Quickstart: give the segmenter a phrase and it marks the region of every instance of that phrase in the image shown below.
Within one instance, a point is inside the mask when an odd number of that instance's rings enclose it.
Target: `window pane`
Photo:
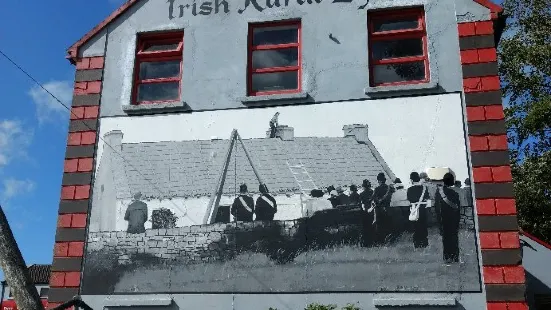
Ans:
[[[390,83],[410,81],[423,80],[425,79],[425,66],[423,61],[418,61],[420,62],[416,62],[382,65],[375,65],[373,69],[373,76],[375,84]]]
[[[298,43],[298,25],[291,25],[287,26],[265,27],[253,28],[253,45],[283,44],[290,43]]]
[[[178,41],[177,43],[157,44],[151,43],[153,44],[145,44],[145,46],[143,50],[145,52],[167,51],[176,50],[178,47],[180,43]]]
[[[175,77],[179,76],[180,72],[180,60],[176,60],[172,61],[148,62],[140,62],[140,66],[139,79],[142,80],[147,79],[168,78]]]
[[[177,100],[179,97],[179,82],[169,82],[167,83],[157,83],[139,84],[138,89],[138,102],[149,101],[162,101]]]
[[[262,68],[275,67],[296,66],[298,63],[298,48],[290,48],[288,49],[265,50],[254,51],[252,57],[252,67],[255,69]]]
[[[423,42],[421,38],[416,38],[414,39],[391,40],[379,41],[374,41],[371,47],[372,51],[373,59],[377,60],[389,58],[394,58],[412,56],[423,56]]]
[[[391,31],[400,30],[413,29],[417,29],[419,25],[417,16],[412,16],[410,17],[404,17],[399,19],[393,20],[385,20],[377,19],[373,21],[373,31],[376,32]]]
[[[252,75],[252,91],[255,92],[273,91],[298,89],[298,71],[290,71],[286,72],[266,73]]]
[[[46,297],[48,296],[49,288],[41,288],[40,291],[40,297]]]

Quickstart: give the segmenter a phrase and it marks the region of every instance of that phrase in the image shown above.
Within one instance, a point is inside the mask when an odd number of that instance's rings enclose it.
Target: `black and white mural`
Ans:
[[[102,119],[86,253],[82,293],[89,295],[168,292],[179,293],[381,292],[386,291],[426,292],[460,292],[481,291],[480,276],[460,94],[437,96],[191,113],[183,114]]]

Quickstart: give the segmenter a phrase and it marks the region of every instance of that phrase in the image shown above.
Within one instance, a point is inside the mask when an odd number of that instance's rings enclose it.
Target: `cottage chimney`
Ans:
[[[347,137],[351,137],[355,138],[357,142],[362,143],[366,143],[368,140],[368,125],[362,124],[354,124],[350,125],[347,125],[343,126],[344,137],[347,138]]]
[[[283,141],[290,141],[294,140],[294,128],[286,125],[279,125],[276,129],[276,137],[279,138]]]
[[[120,181],[125,176],[124,169],[124,164],[121,157],[123,133],[119,130],[114,130],[107,133],[103,136],[104,142],[112,147],[104,146],[102,155],[99,159],[99,164],[94,183],[93,199],[96,207],[91,210],[90,231],[111,231],[116,230],[116,223],[117,199],[118,193],[123,192],[127,184],[126,180]]]
[[[103,140],[118,152],[122,151],[122,143],[123,135],[122,131],[118,130],[112,130],[104,135]]]
[[[294,140],[294,128],[286,125],[278,125],[276,128],[275,138],[279,138],[284,141],[290,141]],[[271,134],[271,130],[267,130],[269,131],[266,131],[266,138],[270,138]]]

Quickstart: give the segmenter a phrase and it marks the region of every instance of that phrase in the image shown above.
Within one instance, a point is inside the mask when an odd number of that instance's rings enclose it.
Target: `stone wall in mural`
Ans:
[[[287,292],[480,291],[479,268],[460,97],[456,94],[414,98],[190,113],[192,114],[102,119],[92,204],[83,282],[83,294],[122,294],[138,292],[279,293]]]

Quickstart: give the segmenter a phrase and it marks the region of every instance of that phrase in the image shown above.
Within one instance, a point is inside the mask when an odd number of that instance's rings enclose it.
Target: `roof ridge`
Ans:
[[[171,143],[192,142],[196,142],[225,141],[229,141],[229,139],[198,139],[196,140],[176,140],[178,141],[173,140],[151,141],[137,142],[133,142],[121,143],[124,145],[151,144],[158,143]],[[297,139],[342,139],[353,140],[349,137],[333,137],[325,136],[323,137],[311,136],[309,137],[294,137],[294,140],[283,141],[283,140],[275,138],[250,138],[242,139],[243,141],[258,140],[271,140],[278,139],[275,141],[291,142]]]

